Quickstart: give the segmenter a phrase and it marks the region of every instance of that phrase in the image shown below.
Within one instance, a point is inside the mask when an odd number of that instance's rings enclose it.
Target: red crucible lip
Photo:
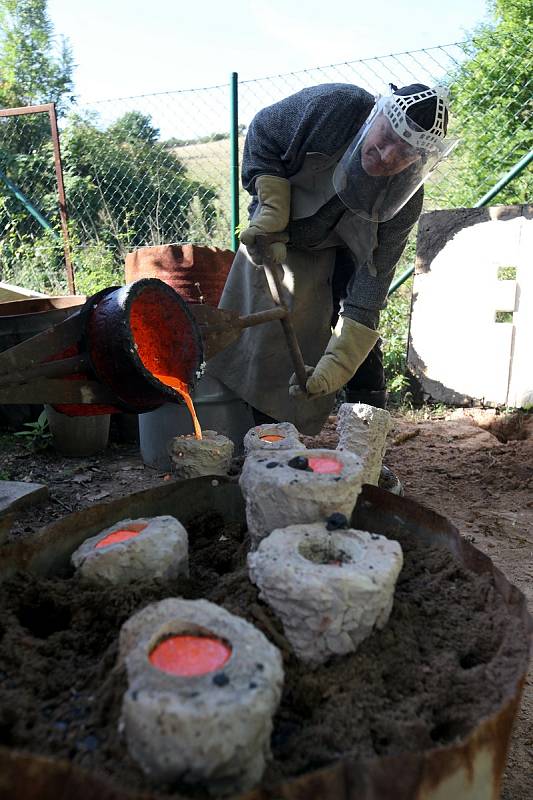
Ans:
[[[193,635],[175,635],[161,641],[151,652],[149,656],[150,663],[159,670],[169,674],[187,677],[197,676],[209,673],[221,668],[229,659],[231,655],[231,647],[219,638]]]

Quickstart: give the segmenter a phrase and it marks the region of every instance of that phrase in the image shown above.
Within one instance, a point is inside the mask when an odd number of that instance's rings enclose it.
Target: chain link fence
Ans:
[[[141,246],[185,241],[227,248],[231,245],[231,95],[229,83],[213,87],[105,100],[78,109],[60,122],[65,189],[69,216],[69,233],[79,291],[95,288],[101,272],[109,283],[110,270],[119,277],[126,252]],[[472,205],[531,148],[531,51],[522,43],[515,43],[502,63],[497,53],[502,44],[494,36],[494,58],[477,52],[473,41],[372,58],[240,82],[238,96],[238,141],[241,154],[248,123],[259,109],[307,86],[332,82],[356,83],[374,94],[386,92],[389,84],[446,83],[451,87],[451,134],[461,136],[463,143],[431,178],[426,187],[425,209]],[[0,278],[50,292],[64,290],[58,208],[50,132],[37,115],[0,118]],[[495,202],[526,202],[531,194],[531,177],[524,177]],[[240,190],[240,221],[246,220],[249,196]],[[30,211],[32,205],[45,221]]]

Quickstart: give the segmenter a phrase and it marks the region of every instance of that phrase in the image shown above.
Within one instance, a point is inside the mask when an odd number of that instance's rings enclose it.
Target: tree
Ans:
[[[0,104],[5,107],[55,102],[61,115],[73,100],[73,62],[71,52],[64,38],[60,38],[59,48],[55,48],[56,42],[52,25],[47,14],[47,0],[0,0]]]
[[[134,144],[141,142],[151,145],[158,141],[159,137],[159,129],[153,127],[151,116],[143,114],[139,111],[134,110],[126,113],[108,128],[108,132],[117,142]]]
[[[530,0],[493,0],[491,6],[493,22],[479,26],[474,32],[467,48],[468,58],[452,77],[453,118],[451,134],[461,137],[460,145],[450,163],[453,174],[453,191],[445,196],[449,205],[470,205],[478,200],[529,151],[531,144],[530,122],[532,109],[531,92],[531,77],[533,70],[533,52],[531,46],[531,20],[532,8]],[[533,187],[530,175],[524,172],[496,196],[495,203],[524,203],[530,200]]]
[[[196,197],[207,225],[215,215],[214,204],[216,194],[214,190],[188,178],[178,160],[164,145],[154,141],[150,132],[150,119],[139,112],[130,112],[103,132],[96,117],[71,116],[62,136],[66,191],[69,201],[71,221],[86,238],[106,242],[122,259],[128,250],[142,245],[177,241],[186,238],[190,224],[190,207]],[[123,121],[141,123],[148,140],[127,136],[128,126]]]

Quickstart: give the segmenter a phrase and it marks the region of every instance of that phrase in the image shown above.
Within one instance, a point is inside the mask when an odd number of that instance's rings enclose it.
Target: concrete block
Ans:
[[[419,225],[409,344],[408,363],[426,396],[441,402],[463,405],[476,400],[495,405],[519,405],[533,390],[533,369],[529,351],[533,328],[533,290],[531,262],[531,245],[533,241],[533,206],[497,206],[483,209],[459,209],[432,212],[422,215]],[[514,271],[514,277],[508,278],[509,268]]]
[[[48,486],[43,484],[20,481],[2,481],[0,483],[0,517],[4,515],[45,501],[48,497],[49,493]]]

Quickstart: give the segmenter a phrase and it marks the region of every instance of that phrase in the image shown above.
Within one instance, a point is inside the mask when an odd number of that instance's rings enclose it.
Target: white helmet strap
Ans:
[[[414,147],[426,149],[445,149],[444,140],[446,129],[446,118],[448,91],[443,85],[435,88],[403,96],[395,94],[380,98],[378,102],[378,110],[383,112],[389,121],[395,133]],[[410,119],[407,114],[409,109],[420,102],[432,98],[436,99],[436,110],[433,125],[429,130],[424,130]]]

